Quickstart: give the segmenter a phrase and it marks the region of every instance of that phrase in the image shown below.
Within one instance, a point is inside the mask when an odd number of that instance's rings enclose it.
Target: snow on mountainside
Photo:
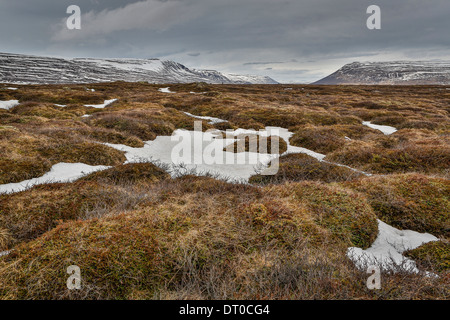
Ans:
[[[246,75],[229,74],[225,74],[225,75],[230,81],[237,82],[245,82],[258,83],[273,84],[277,84],[278,82],[267,76]]]
[[[277,82],[269,77],[257,76],[241,76],[224,74],[214,70],[202,70],[190,69],[177,62],[155,59],[96,59],[84,58],[68,59],[0,53],[0,82],[21,84],[49,84],[106,82],[123,80],[128,82],[147,81],[151,83],[182,83],[199,82],[233,84],[276,84]]]
[[[415,62],[409,61],[396,61],[394,62],[366,62],[364,63],[356,62],[346,65],[334,73],[314,83],[317,84],[352,84],[375,85],[425,85],[429,84],[442,85],[446,85],[450,84],[450,61],[419,61]]]

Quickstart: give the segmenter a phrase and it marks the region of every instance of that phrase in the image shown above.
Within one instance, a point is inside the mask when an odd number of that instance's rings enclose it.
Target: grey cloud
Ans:
[[[111,10],[105,9],[100,12],[90,11],[82,15],[82,30],[68,30],[65,26],[65,18],[61,23],[57,31],[51,39],[56,41],[70,40],[95,37],[107,35],[115,32],[127,30],[146,29],[162,31],[195,17],[201,13],[198,9],[188,5],[188,3],[180,0],[161,1],[157,0],[148,0],[128,4],[123,7],[117,8]]]
[[[438,0],[376,0],[382,11],[382,30],[370,30],[366,29],[366,9],[373,2],[357,0],[175,0],[164,1],[150,0],[141,1],[133,0],[24,0],[18,1],[0,0],[0,35],[1,51],[62,56],[159,58],[173,59],[193,68],[210,68],[233,73],[252,73],[270,76],[280,81],[313,81],[337,69],[346,63],[358,60],[409,59],[450,59],[450,18],[450,0]],[[78,4],[83,12],[82,31],[69,32],[64,26],[67,5]],[[300,70],[310,70],[304,74]]]
[[[282,64],[285,62],[248,62],[243,64],[244,66],[249,65],[265,65],[278,64]]]

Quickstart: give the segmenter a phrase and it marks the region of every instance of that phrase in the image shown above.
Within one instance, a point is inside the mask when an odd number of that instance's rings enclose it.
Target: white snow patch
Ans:
[[[363,270],[372,265],[378,265],[385,270],[395,270],[399,268],[411,273],[418,273],[419,271],[414,261],[401,255],[403,252],[414,249],[426,243],[440,240],[433,235],[426,233],[420,233],[409,230],[399,230],[379,220],[378,225],[379,233],[377,238],[371,246],[371,247],[365,250],[355,247],[348,248],[347,255],[355,264],[359,269]]]
[[[156,72],[160,71],[164,68],[163,61],[156,59],[145,59],[147,60],[139,59],[75,59],[79,61],[91,62],[95,63],[100,66],[109,67],[113,67],[119,69],[128,71],[141,70],[151,71]]]
[[[326,155],[315,152],[311,150],[305,148],[288,145],[288,148],[286,154],[297,153],[302,153],[312,157],[318,160],[319,161],[323,161],[323,160],[326,156]]]
[[[346,165],[337,163],[324,160],[322,160],[323,162],[334,165],[341,167],[343,167],[351,170],[355,172],[360,173],[368,177],[373,176],[373,174],[369,173],[368,173],[364,171],[359,170]]]
[[[58,104],[54,104],[55,106],[62,107],[66,107],[66,105]]]
[[[382,132],[386,135],[388,135],[392,134],[397,131],[397,129],[393,127],[384,125],[379,125],[373,124],[369,121],[364,121],[362,124],[371,128],[378,130]]]
[[[208,120],[209,122],[207,123],[211,124],[215,124],[227,122],[229,121],[217,118],[206,116],[197,116],[187,112],[183,112],[187,115],[191,117],[199,119]]]
[[[72,182],[79,179],[84,176],[97,171],[109,169],[111,167],[105,166],[91,166],[86,164],[80,163],[59,163],[54,165],[53,165],[50,171],[41,177],[27,180],[17,183],[13,183],[0,185],[0,194],[20,192],[28,189],[36,185],[46,184],[51,183],[61,183]]]
[[[8,87],[4,89],[11,90],[18,90],[18,88],[12,87]]]
[[[86,118],[93,116],[92,115],[86,114],[81,117]]]
[[[9,100],[7,101],[0,101],[0,109],[4,109],[8,110],[20,104],[18,100]]]
[[[151,162],[157,164],[166,164],[169,168],[169,173],[173,176],[180,175],[178,167],[183,167],[183,171],[187,173],[194,171],[198,175],[203,175],[212,174],[221,178],[242,181],[248,181],[251,175],[254,175],[257,167],[267,165],[276,155],[254,153],[250,152],[236,153],[222,151],[225,147],[237,141],[234,139],[222,139],[220,130],[215,133],[207,132],[180,130],[174,132],[172,136],[158,136],[155,140],[146,142],[144,148],[134,148],[123,145],[115,144],[105,144],[108,146],[124,152],[127,159],[127,163]],[[189,159],[182,157],[174,158],[172,153],[175,148],[183,148],[183,150],[190,150],[191,155]],[[213,153],[211,164],[204,160],[205,150],[210,150],[209,154]]]
[[[9,251],[4,251],[0,252],[0,257],[2,257],[10,254],[11,252],[11,250],[7,250]]]
[[[259,84],[276,84],[277,82],[270,78],[265,76],[251,75],[240,75],[227,73],[223,73],[223,75],[231,81],[236,82],[244,83]]]
[[[95,105],[83,105],[87,107],[100,108],[104,108],[109,105],[118,100],[119,99],[113,99],[109,100],[105,100],[103,104]]]
[[[106,145],[124,152],[127,159],[126,163],[152,162],[156,165],[163,165],[168,166],[168,171],[173,176],[181,175],[178,168],[182,167],[184,172],[200,175],[212,174],[221,179],[229,179],[237,181],[246,181],[258,171],[262,172],[272,160],[281,157],[277,154],[271,154],[251,152],[234,153],[223,151],[225,147],[238,141],[243,135],[278,136],[286,141],[288,148],[281,156],[288,154],[293,153],[304,153],[320,161],[324,161],[325,155],[303,148],[290,145],[289,140],[293,133],[284,128],[276,127],[266,127],[265,130],[259,131],[248,129],[243,129],[209,132],[177,130],[170,136],[158,136],[154,141],[147,141],[143,148],[134,148],[124,145],[106,143]],[[190,150],[190,155],[186,158],[173,159],[172,153],[174,149]],[[207,162],[204,158],[205,154],[212,155],[213,161]],[[222,139],[222,133],[226,133],[226,137]],[[355,171],[360,171],[350,168]]]
[[[177,92],[170,91],[170,87],[165,87],[167,88],[161,88],[157,90],[164,93],[175,93]]]

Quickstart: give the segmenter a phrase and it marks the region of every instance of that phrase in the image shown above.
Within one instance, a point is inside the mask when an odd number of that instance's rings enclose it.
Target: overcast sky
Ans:
[[[19,53],[64,57],[155,58],[174,60],[192,68],[203,68],[235,73],[267,75],[281,82],[313,82],[337,70],[344,64],[355,61],[410,60],[450,59],[450,0],[207,0],[49,0],[0,0],[0,52]],[[82,11],[81,30],[68,30],[66,26],[67,15],[66,10],[69,5],[78,5]],[[378,5],[381,9],[381,30],[369,30],[366,26],[366,21],[369,16],[366,12],[368,5]]]

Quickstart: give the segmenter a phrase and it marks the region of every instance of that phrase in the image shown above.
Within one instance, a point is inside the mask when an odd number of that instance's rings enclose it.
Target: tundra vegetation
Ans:
[[[8,110],[0,108],[0,185],[43,176],[55,164],[61,162],[112,166],[107,170],[94,173],[75,182],[40,185],[19,193],[0,195],[0,251],[10,251],[0,258],[0,299],[446,299],[450,298],[450,171],[450,91],[441,86],[333,86],[289,85],[292,90],[285,90],[283,85],[209,85],[204,83],[160,85],[137,83],[114,82],[97,84],[83,85],[16,85],[17,91],[0,84],[0,101],[19,100],[20,104]],[[273,176],[253,175],[247,185],[192,175],[173,178],[162,168],[151,163],[125,164],[124,153],[101,143],[123,144],[132,147],[143,147],[145,142],[178,129],[193,129],[196,120],[183,112],[228,120],[214,125],[203,120],[203,129],[262,129],[267,126],[284,127],[294,132],[289,144],[327,155],[323,162],[304,154],[281,154],[279,172]],[[423,270],[435,273],[436,277],[383,270],[381,290],[369,290],[366,285],[368,275],[355,267],[345,254],[348,247],[369,248],[378,235],[377,218],[397,228],[430,233],[441,239],[405,253]],[[82,290],[67,290],[67,269],[70,265],[80,266],[82,280]],[[396,127],[398,131],[389,135],[363,125],[363,121]],[[85,107],[112,99],[119,99],[103,109]],[[247,140],[243,150],[231,144],[231,152],[249,151]],[[165,93],[157,90],[168,85],[174,93]],[[286,151],[287,144],[281,143],[280,153]]]

